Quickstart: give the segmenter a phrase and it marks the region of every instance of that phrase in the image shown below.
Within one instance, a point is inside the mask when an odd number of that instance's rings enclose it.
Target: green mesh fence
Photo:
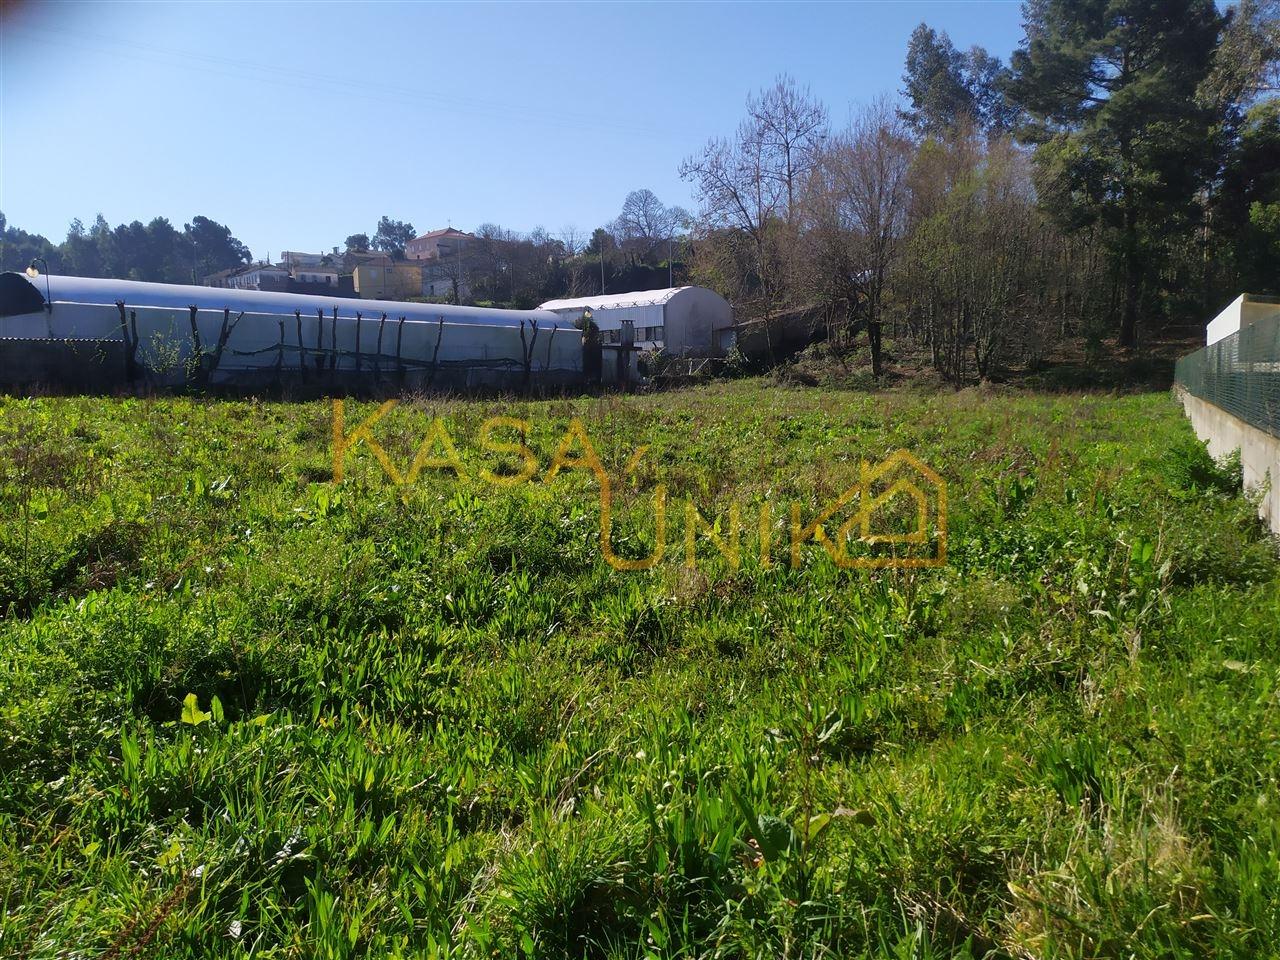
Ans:
[[[1273,435],[1280,437],[1280,310],[1180,360],[1176,364],[1175,381],[1190,393]]]

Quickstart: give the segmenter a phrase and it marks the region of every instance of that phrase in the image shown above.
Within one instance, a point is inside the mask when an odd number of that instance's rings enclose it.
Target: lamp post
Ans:
[[[40,272],[36,266],[37,262],[43,264],[46,284],[45,310],[51,313],[52,307],[52,303],[48,275],[48,268],[47,261],[41,257],[35,257],[31,261],[25,272],[29,278],[34,279],[40,276]]]

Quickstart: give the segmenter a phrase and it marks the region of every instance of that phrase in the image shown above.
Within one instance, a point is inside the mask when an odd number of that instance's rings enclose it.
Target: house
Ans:
[[[469,278],[476,266],[476,255],[470,252],[464,253],[460,251],[458,255],[441,258],[420,261],[422,273],[422,296],[430,298],[445,298],[458,303],[469,300],[471,296]]]
[[[265,263],[258,263],[239,270],[227,278],[226,286],[238,290],[284,291],[287,287],[290,273],[284,268]]]
[[[365,263],[386,258],[386,254],[376,251],[363,250],[359,251],[353,250],[347,250],[337,255],[336,262],[340,270],[340,274],[349,275],[353,274],[356,266]]]
[[[474,243],[476,239],[474,235],[449,227],[431,231],[408,242],[405,249],[406,258],[412,260],[427,260],[442,259],[457,255]]]
[[[201,280],[201,286],[220,288],[227,288],[230,286],[229,279],[243,269],[243,266],[237,266],[204,276]]]
[[[310,285],[318,284],[336,289],[338,285],[339,272],[337,266],[316,265],[305,267],[294,266],[290,273],[291,279],[298,283]]]
[[[354,290],[360,299],[382,299],[401,300],[422,296],[423,286],[421,264],[410,261],[395,261],[388,257],[382,256],[375,259],[365,260],[354,266],[353,273]]]
[[[325,260],[328,255],[320,253],[308,253],[296,251],[282,251],[279,262],[291,270],[302,268],[320,266]]]
[[[630,320],[634,326],[636,346],[641,349],[659,349],[676,356],[724,356],[733,345],[735,334],[732,307],[723,297],[704,287],[688,286],[672,288],[547,301],[538,308],[550,311],[572,323],[578,322],[588,308],[606,344],[620,342],[622,321]]]

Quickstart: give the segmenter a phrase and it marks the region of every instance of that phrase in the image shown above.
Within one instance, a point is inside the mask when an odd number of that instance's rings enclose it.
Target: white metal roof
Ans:
[[[589,309],[593,310],[614,309],[665,304],[675,295],[685,290],[697,289],[691,286],[669,288],[592,296],[586,297],[550,300],[540,305],[539,309],[552,311]]]
[[[110,305],[122,299],[129,306],[179,308],[195,305],[203,309],[229,309],[251,313],[279,313],[292,315],[296,309],[313,316],[319,308],[329,315],[335,307],[347,318],[360,312],[367,317],[376,317],[385,312],[389,318],[404,317],[408,319],[507,326],[519,326],[521,320],[537,319],[540,324],[563,323],[563,318],[540,310],[524,311],[423,303],[416,303],[236,289],[42,274],[34,280],[25,277],[43,297],[47,280],[52,301]]]

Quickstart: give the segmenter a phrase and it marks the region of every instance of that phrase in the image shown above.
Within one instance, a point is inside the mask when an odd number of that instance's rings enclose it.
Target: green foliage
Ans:
[[[1280,665],[1280,561],[1238,485],[1238,465],[1213,463],[1169,396],[887,391],[876,395],[744,380],[658,395],[500,404],[486,400],[401,404],[375,431],[394,461],[407,464],[433,415],[445,417],[467,465],[494,464],[469,438],[495,413],[524,417],[544,469],[570,416],[579,416],[617,477],[639,442],[651,447],[619,489],[618,550],[649,550],[655,533],[645,505],[659,479],[713,520],[736,499],[751,533],[761,501],[774,503],[775,544],[786,549],[786,504],[818,502],[857,474],[858,463],[906,446],[950,482],[950,565],[937,570],[840,572],[814,544],[801,570],[761,565],[749,535],[737,570],[700,542],[697,570],[684,567],[681,509],[668,505],[668,556],[650,572],[617,573],[599,559],[595,487],[582,471],[506,490],[428,470],[411,491],[394,490],[360,447],[340,488],[328,483],[330,409],[323,404],[81,398],[0,399],[0,953],[16,956],[386,957],[1265,956],[1280,938],[1280,831],[1275,830],[1276,682]]]
[[[45,238],[8,226],[0,213],[0,270],[24,270],[32,256],[46,257],[50,272],[79,276],[102,277],[175,283],[198,283],[204,275],[251,262],[250,251],[224,226],[204,216],[196,216],[179,231],[165,218],[158,217],[145,224],[138,220],[112,228],[100,213],[88,229],[78,218],[73,221],[63,244],[54,244]]]
[[[1096,226],[1107,231],[1124,293],[1120,343],[1133,346],[1144,285],[1153,283],[1170,232],[1190,230],[1199,214],[1195,196],[1213,173],[1215,125],[1223,118],[1198,95],[1212,68],[1224,21],[1210,0],[1152,3],[1147,0],[1045,0],[1029,6],[1026,44],[1013,55],[1008,92],[1029,117],[1021,135],[1039,147],[1034,154],[1045,204],[1069,227]]]
[[[977,46],[964,53],[957,50],[945,31],[940,33],[921,22],[913,31],[906,51],[903,93],[911,105],[902,115],[917,133],[927,136],[944,135],[958,125],[971,124],[988,133],[998,135],[1010,132],[1017,112],[1007,101],[1002,87],[1007,71],[998,59]]]

